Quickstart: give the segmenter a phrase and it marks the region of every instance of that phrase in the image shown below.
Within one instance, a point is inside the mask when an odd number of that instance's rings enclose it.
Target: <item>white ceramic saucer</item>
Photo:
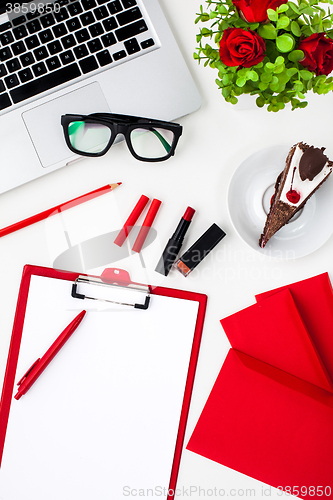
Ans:
[[[318,249],[326,242],[333,232],[333,174],[329,177],[316,193],[310,198],[301,212],[275,234],[262,250],[259,246],[259,239],[263,229],[270,204],[270,199],[274,192],[274,187],[277,176],[282,172],[290,146],[282,145],[267,148],[259,151],[248,157],[236,170],[229,184],[227,199],[229,213],[233,225],[237,233],[249,246],[263,254],[282,259],[292,259],[305,256]]]

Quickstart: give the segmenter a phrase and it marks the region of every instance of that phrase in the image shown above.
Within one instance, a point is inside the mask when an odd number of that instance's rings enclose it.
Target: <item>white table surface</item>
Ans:
[[[308,94],[309,108],[292,112],[288,109],[274,114],[258,108],[242,109],[225,102],[215,83],[216,71],[197,64],[192,57],[195,48],[198,29],[194,22],[200,3],[192,0],[159,0],[202,97],[202,107],[197,112],[177,120],[185,127],[174,158],[160,164],[146,164],[133,159],[124,143],[116,146],[103,158],[84,160],[1,195],[0,228],[108,183],[122,181],[123,185],[113,193],[121,219],[125,219],[141,194],[160,199],[163,203],[154,224],[160,246],[156,245],[153,251],[144,250],[143,255],[151,283],[208,294],[208,305],[186,437],[188,441],[229,348],[229,343],[219,323],[220,319],[255,302],[254,294],[327,271],[331,273],[333,242],[332,236],[319,250],[303,258],[285,261],[271,259],[248,247],[235,232],[228,215],[226,197],[228,184],[237,166],[251,154],[265,147],[302,141],[320,147],[325,145],[328,157],[333,158],[332,125],[330,110],[333,106],[333,95],[321,96]],[[1,239],[0,286],[0,381],[3,378],[22,270],[25,264],[52,266],[53,260],[48,222],[47,220]],[[178,487],[185,498],[221,497],[224,489],[225,496],[244,497],[278,497],[277,491],[257,481],[190,452],[184,450],[179,476]],[[184,243],[184,248],[188,248],[214,221],[226,231],[227,236],[220,245],[192,274],[185,278],[174,270],[165,279],[153,271],[161,249],[172,233],[188,204],[197,210]],[[144,275],[135,255],[125,262],[133,280],[140,281]],[[82,230],[89,236],[89,228],[82,224]]]

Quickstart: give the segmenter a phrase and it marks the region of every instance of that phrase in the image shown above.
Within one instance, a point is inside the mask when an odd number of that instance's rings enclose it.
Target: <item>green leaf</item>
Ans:
[[[256,100],[256,105],[261,108],[265,105],[265,99],[261,96],[259,96]]]
[[[277,36],[277,29],[270,23],[265,25],[260,25],[258,29],[258,33],[262,38],[267,39],[275,39]]]
[[[286,12],[288,9],[288,5],[284,4],[280,5],[277,9],[278,14],[279,13]]]
[[[273,75],[270,73],[262,73],[260,76],[260,80],[264,83],[269,83],[272,79]]]
[[[243,87],[245,85],[246,81],[246,79],[244,78],[238,78],[236,81],[236,85],[239,87]]]
[[[280,17],[279,18],[277,22],[277,29],[283,29],[287,28],[290,22],[289,18],[286,16],[284,15]]]
[[[284,57],[282,56],[278,56],[275,60],[275,65],[280,65],[284,64]]]
[[[293,62],[297,62],[303,59],[304,59],[304,52],[300,50],[294,50],[288,54],[288,59]]]
[[[300,70],[300,74],[301,78],[303,78],[305,80],[309,80],[311,79],[313,75],[310,71],[306,70]]]
[[[221,4],[218,6],[218,10],[221,15],[224,15],[228,14],[228,11],[226,7],[222,4]]]
[[[291,30],[294,35],[298,37],[302,36],[301,35],[301,30],[299,25],[296,21],[292,21],[291,24]]]
[[[288,5],[296,14],[300,15],[301,13],[296,4],[290,1],[289,0]]]
[[[257,73],[255,72],[257,71],[251,70],[253,71],[249,71],[247,75],[247,78],[252,81],[256,81],[255,82],[259,80],[259,77]]]
[[[281,52],[285,53],[291,51],[295,45],[295,41],[292,35],[285,33],[285,34],[278,36],[276,40],[277,49]]]
[[[290,68],[287,70],[287,74],[289,77],[290,78],[296,74],[298,73],[298,72],[297,68]]]
[[[278,15],[276,11],[272,9],[268,9],[267,11],[267,15],[270,20],[276,22],[278,19]]]

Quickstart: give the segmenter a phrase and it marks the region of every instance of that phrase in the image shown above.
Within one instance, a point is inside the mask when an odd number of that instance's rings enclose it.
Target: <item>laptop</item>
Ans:
[[[9,5],[8,0],[0,0],[0,142],[1,146],[0,189],[1,193],[79,160],[66,146],[60,122],[61,115],[66,113],[85,114],[100,112],[109,112],[169,120],[177,119],[198,109],[201,103],[200,96],[157,0],[59,0],[20,3],[16,1]]]

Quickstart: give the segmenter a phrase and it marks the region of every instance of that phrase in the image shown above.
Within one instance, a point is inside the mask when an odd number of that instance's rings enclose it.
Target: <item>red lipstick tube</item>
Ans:
[[[180,221],[173,235],[169,240],[157,265],[155,271],[167,276],[176,259],[179,252],[181,248],[185,235],[188,229],[192,219],[195,212],[194,208],[188,207],[186,210],[184,215]]]

